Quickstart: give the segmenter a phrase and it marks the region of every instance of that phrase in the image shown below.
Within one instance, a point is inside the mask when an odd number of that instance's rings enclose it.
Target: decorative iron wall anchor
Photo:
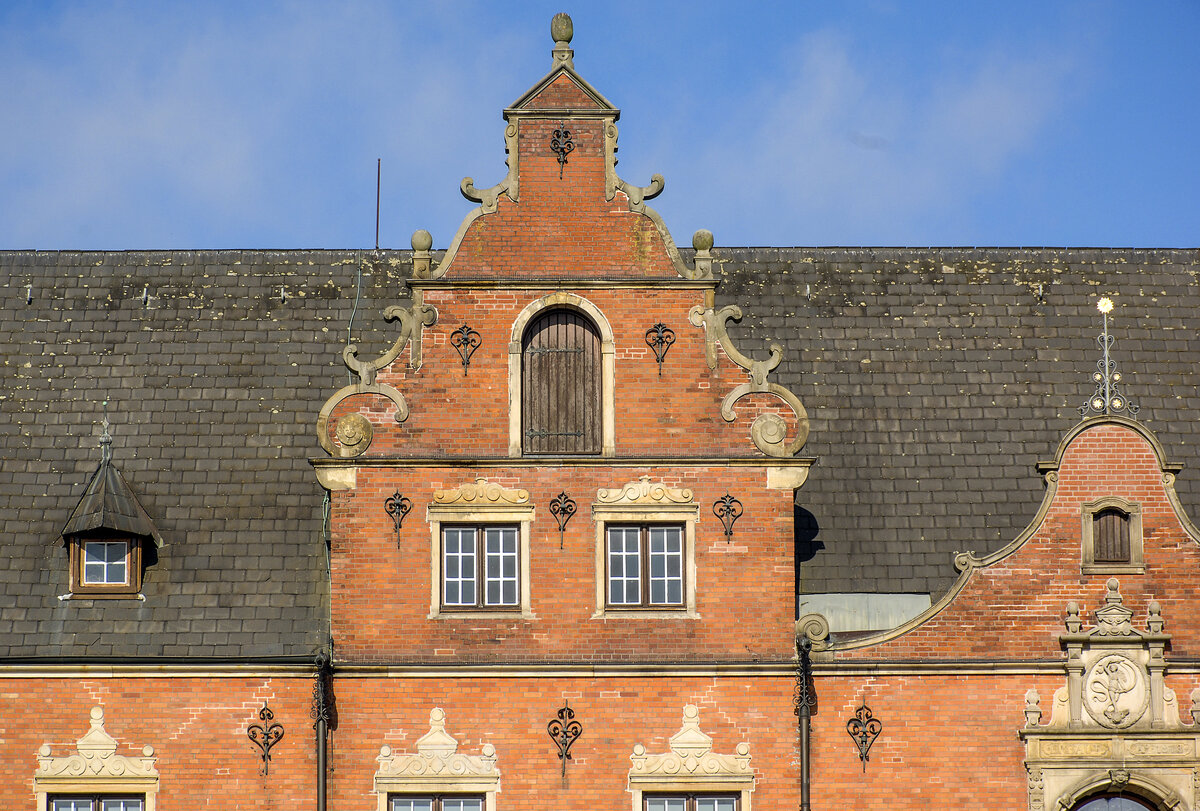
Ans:
[[[564,707],[558,710],[555,718],[550,721],[547,726],[548,733],[557,746],[560,760],[563,785],[566,786],[566,761],[571,759],[570,748],[581,735],[583,730],[581,722],[574,720],[575,712],[569,706],[569,701],[564,701]]]
[[[464,370],[464,376],[467,376],[467,368],[470,364],[470,360],[475,351],[481,344],[481,339],[478,332],[464,324],[452,332],[450,338],[451,343],[459,354]]]
[[[404,518],[412,510],[412,503],[410,499],[402,496],[399,492],[396,492],[385,501],[385,511],[392,518],[396,535],[397,548],[399,547],[400,539],[400,532]]]
[[[864,774],[869,755],[869,750],[883,728],[880,720],[873,717],[870,708],[866,706],[865,702],[855,711],[855,715],[847,723],[847,731],[857,747]]]
[[[550,502],[549,509],[550,512],[557,522],[560,533],[560,549],[563,549],[563,537],[565,528],[571,517],[575,514],[577,507],[576,501],[569,497],[564,491],[559,494]]]
[[[571,132],[560,124],[558,129],[553,130],[550,149],[556,154],[560,167],[560,179],[562,179],[564,166],[567,162],[567,155],[574,150],[575,146],[573,142]]]
[[[743,504],[728,493],[713,504],[713,513],[722,523],[727,542],[730,542],[733,534],[733,527],[736,521],[743,513]]]
[[[658,365],[659,375],[662,375],[662,365],[667,352],[676,339],[674,331],[667,327],[662,322],[658,322],[645,332],[645,342],[653,350]]]
[[[259,773],[265,776],[269,773],[270,749],[284,737],[284,729],[282,725],[273,722],[274,714],[265,703],[258,713],[261,724],[253,724],[248,727],[247,734],[250,740],[260,748],[263,765]]]

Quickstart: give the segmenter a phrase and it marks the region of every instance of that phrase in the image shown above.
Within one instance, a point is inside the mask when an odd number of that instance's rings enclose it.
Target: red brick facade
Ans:
[[[495,809],[630,809],[636,801],[638,744],[651,756],[688,751],[646,783],[649,790],[732,794],[762,810],[799,807],[802,760],[811,759],[811,809],[1068,809],[1081,797],[1126,790],[1157,808],[1200,809],[1191,691],[1200,685],[1200,610],[1195,577],[1200,537],[1181,511],[1162,452],[1146,429],[1124,419],[1094,418],[1070,433],[1046,472],[1049,499],[1028,531],[998,554],[961,560],[965,573],[948,598],[898,630],[867,637],[812,631],[815,705],[810,754],[801,747],[793,697],[797,688],[795,512],[812,459],[760,451],[751,426],[777,414],[787,443],[807,430],[807,419],[769,386],[771,363],[746,368],[714,323],[702,324],[717,285],[696,260],[686,264],[638,189],[615,178],[615,111],[578,77],[567,61],[506,115],[511,128],[509,186],[469,215],[445,259],[411,279],[412,306],[436,309],[373,380],[401,394],[405,410],[365,379],[332,404],[324,429],[333,456],[313,463],[330,493],[330,612],[334,671],[325,797],[330,811],[377,809],[385,759],[415,756],[439,707],[460,754],[485,771],[494,748]],[[104,728],[128,758],[154,747],[157,810],[312,807],[318,792],[311,667],[197,664],[151,670],[75,663],[0,683],[0,756],[11,779],[4,808],[34,808],[39,746],[65,757],[86,730],[91,706],[104,707]],[[601,454],[530,457],[514,446],[511,371],[519,361],[522,319],[541,306],[580,309],[597,323],[613,366],[605,398],[614,430]],[[1145,707],[1166,706],[1167,722],[1072,720],[1053,751],[1093,752],[1075,763],[1032,760],[1030,739],[1057,732],[1069,699],[1067,638],[1099,626],[1102,606],[1132,609],[1134,619],[1095,645],[1118,642],[1140,652],[1113,665],[1153,683],[1156,616],[1166,623],[1165,693],[1146,685]],[[605,608],[604,506],[615,504],[633,515],[691,515],[693,520],[687,585],[695,605],[643,611]],[[439,608],[442,512],[473,524],[519,525],[528,605],[497,613]],[[1141,571],[1084,570],[1082,544],[1086,506],[1114,496],[1137,507]],[[265,702],[285,729],[266,774],[246,731]],[[584,727],[564,767],[546,727],[566,701]],[[865,766],[845,729],[861,704],[883,724]],[[482,478],[502,495],[454,514],[455,497]],[[659,321],[676,333],[661,370],[644,336]],[[692,704],[710,744],[672,744]],[[482,340],[466,366],[452,345],[452,332],[467,324]],[[559,492],[574,498],[578,509],[561,532],[549,506]],[[422,768],[447,792],[459,776],[431,754]],[[729,493],[743,511],[728,534],[712,508]],[[1087,747],[1102,739],[1141,753],[1121,762]],[[570,129],[574,147],[563,164],[549,146],[555,130]],[[1126,713],[1126,684],[1088,712]],[[398,531],[384,505],[395,495],[412,504]],[[637,481],[668,494],[619,500],[622,488]],[[355,448],[343,429],[365,419],[371,434]],[[1084,641],[1078,672],[1098,675]],[[1082,607],[1073,632],[1066,612],[1072,601]],[[749,385],[728,416],[721,406]]]

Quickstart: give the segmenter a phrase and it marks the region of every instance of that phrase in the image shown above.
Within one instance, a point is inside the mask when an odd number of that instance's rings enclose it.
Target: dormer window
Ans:
[[[106,418],[101,442],[102,462],[88,483],[83,494],[61,532],[68,549],[71,597],[100,598],[138,597],[141,591],[144,559],[153,560],[153,551],[162,544],[162,539],[149,515],[111,459],[111,439]]]
[[[1114,496],[1082,504],[1082,569],[1084,574],[1144,574],[1142,526],[1140,505]]]
[[[140,591],[142,570],[142,539],[129,536],[106,536],[97,538],[81,537],[70,542],[71,589],[72,595],[89,596],[134,596]]]

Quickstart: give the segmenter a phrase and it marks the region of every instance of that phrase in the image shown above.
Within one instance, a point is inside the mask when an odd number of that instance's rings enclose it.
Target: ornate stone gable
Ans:
[[[1192,725],[1182,723],[1174,692],[1165,686],[1165,647],[1169,640],[1158,602],[1150,601],[1145,630],[1133,626],[1134,612],[1123,604],[1117,579],[1109,579],[1104,605],[1093,612],[1095,625],[1085,629],[1080,606],[1072,601],[1066,606],[1065,631],[1059,638],[1066,650],[1066,684],[1055,691],[1048,723],[1042,724],[1041,696],[1033,689],[1026,694],[1025,725],[1019,734],[1025,742],[1030,811],[1065,811],[1087,796],[1106,791],[1127,791],[1155,804],[1159,808],[1195,809],[1200,805],[1200,793],[1193,788],[1200,779],[1200,738],[1196,724],[1198,691],[1193,692]]]

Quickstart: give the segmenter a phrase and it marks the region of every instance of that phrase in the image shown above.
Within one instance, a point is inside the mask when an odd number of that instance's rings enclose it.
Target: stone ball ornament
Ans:
[[[413,234],[411,238],[411,244],[413,249],[417,251],[429,251],[432,246],[432,236],[427,230],[421,229],[417,229]]]
[[[692,242],[694,249],[698,251],[710,251],[714,244],[714,237],[711,231],[704,229],[699,229],[693,234]]]

